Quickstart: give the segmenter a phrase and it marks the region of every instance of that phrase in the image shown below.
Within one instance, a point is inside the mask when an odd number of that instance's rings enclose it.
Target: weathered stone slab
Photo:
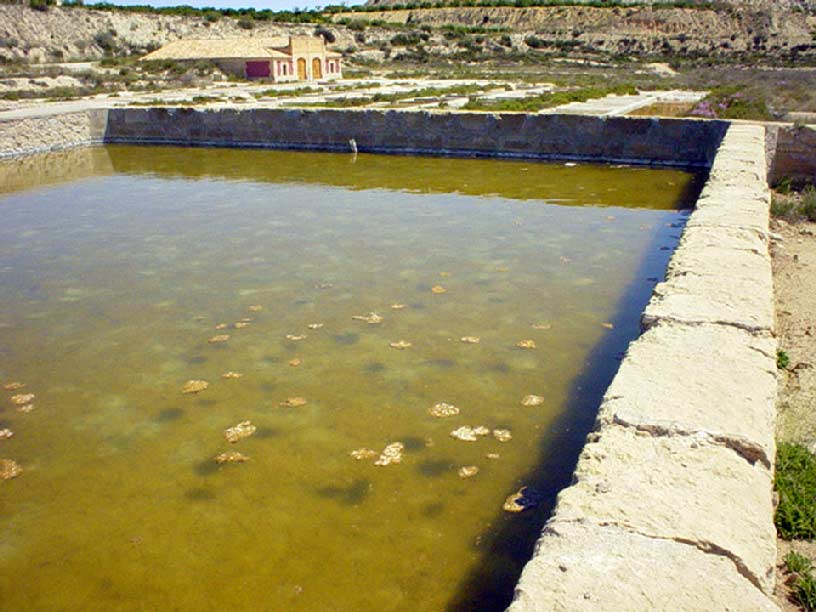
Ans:
[[[761,255],[770,261],[768,249],[768,236],[762,233],[739,227],[715,227],[703,225],[694,225],[685,229],[679,246],[676,252],[686,249],[703,249],[711,247],[741,251],[747,251]]]
[[[775,453],[774,428],[776,389],[776,340],[769,336],[757,336],[736,328],[725,326],[694,326],[659,324],[646,332],[629,347],[626,357],[605,395],[598,417],[600,423],[625,425],[658,435],[685,435],[708,434],[716,442],[734,450],[749,461],[759,461],[768,467],[772,465]]]
[[[598,433],[592,434],[580,457],[574,476],[574,484],[559,494],[556,515],[559,520],[585,520],[604,525],[615,525],[646,536],[683,542],[695,546],[702,551],[724,555],[732,560],[740,573],[767,593],[772,593],[776,555],[776,533],[770,518],[772,514],[772,473],[761,463],[752,464],[730,449],[716,444],[706,435],[653,436],[631,428],[612,425],[602,427]]]
[[[687,228],[700,227],[716,228],[718,227],[751,230],[764,236],[769,232],[769,222],[768,215],[759,215],[755,209],[735,206],[731,208],[711,207],[702,206],[692,215],[687,224]]]
[[[537,554],[525,568],[516,589],[515,598],[507,612],[531,612],[558,611],[562,612],[633,611],[698,612],[702,610],[771,611],[780,609],[758,589],[736,571],[734,564],[725,556],[704,553],[689,545],[670,540],[650,538],[612,526],[601,526],[556,520],[549,522],[539,541]]]
[[[770,333],[774,324],[774,310],[771,281],[760,271],[755,276],[734,277],[730,279],[726,273],[720,275],[676,274],[655,287],[653,295],[641,318],[642,326],[647,329],[660,321],[691,324],[719,324],[730,325],[758,333]]]
[[[721,281],[724,274],[730,279],[749,279],[759,283],[766,283],[770,290],[772,282],[772,276],[770,258],[765,247],[760,246],[756,249],[743,248],[753,243],[721,230],[721,244],[706,244],[705,239],[697,237],[698,225],[689,229],[670,261],[667,270],[667,277],[671,278],[676,275],[694,274],[701,276],[716,276]],[[753,244],[762,239],[755,232]]]

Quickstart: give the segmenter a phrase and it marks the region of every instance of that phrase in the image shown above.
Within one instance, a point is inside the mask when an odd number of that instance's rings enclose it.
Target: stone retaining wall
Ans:
[[[510,612],[554,610],[771,610],[776,550],[772,495],[776,385],[773,291],[768,241],[770,195],[767,187],[764,127],[734,124],[725,136],[704,189],[662,283],[658,284],[642,318],[644,333],[630,348],[603,400],[595,426],[580,457],[571,486],[559,493],[558,503],[519,582]]]
[[[59,150],[103,142],[107,121],[107,110],[91,110],[72,113],[57,114],[0,121],[0,159],[16,157],[31,154]]]
[[[349,151],[349,139],[355,139],[360,152],[417,153],[583,160],[709,167],[727,127],[726,122],[646,118],[612,118],[572,115],[548,115],[464,113],[438,113],[372,110],[290,110],[268,109],[211,111],[190,109],[110,109],[106,142],[216,146],[263,147]]]
[[[772,184],[784,178],[789,178],[795,181],[803,181],[816,182],[816,126],[791,126],[769,125],[768,130],[769,152],[769,180]]]

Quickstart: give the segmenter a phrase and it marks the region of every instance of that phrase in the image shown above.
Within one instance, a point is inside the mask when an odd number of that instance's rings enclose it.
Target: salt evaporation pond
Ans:
[[[24,382],[23,390],[1,392],[0,426],[15,433],[0,443],[0,457],[18,462],[23,473],[0,483],[0,599],[8,610],[197,610],[378,611],[495,610],[504,607],[558,489],[567,483],[584,435],[627,342],[638,334],[638,314],[663,271],[702,177],[678,170],[506,161],[335,154],[111,146],[0,163],[0,383]],[[519,514],[505,513],[501,505],[522,484],[537,487],[543,505]],[[380,451],[394,441],[404,444],[402,463],[383,466],[349,456],[357,448]],[[509,442],[486,435],[471,443],[448,435],[463,424],[511,431]],[[254,435],[230,445],[223,431],[247,419],[257,428]],[[461,408],[456,416],[435,419],[427,411],[441,401]],[[9,398],[20,393],[35,393],[32,412],[19,412]],[[247,463],[218,465],[212,458],[230,450],[247,455]],[[200,394],[181,394],[190,379],[210,382]],[[378,325],[351,318],[373,312],[383,317]],[[545,398],[539,406],[520,405],[529,393]],[[477,465],[478,474],[462,480],[458,469]],[[293,396],[307,400],[301,407],[280,405]],[[218,333],[231,336],[225,343],[208,343]],[[401,339],[412,346],[400,350],[388,345]],[[534,340],[536,349],[517,348],[522,340]]]

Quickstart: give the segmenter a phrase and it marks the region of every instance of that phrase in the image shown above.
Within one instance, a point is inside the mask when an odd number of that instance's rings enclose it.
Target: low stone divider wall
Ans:
[[[62,114],[53,114],[0,121],[0,159],[59,150],[80,146],[103,143],[107,124],[107,110],[89,110]]]
[[[807,181],[812,183],[816,181],[816,125],[810,126],[801,126],[769,125],[767,129],[769,157],[769,181],[773,184],[783,179],[791,179],[796,182]]]
[[[723,140],[707,182],[668,269],[666,280],[658,284],[643,316],[644,335],[631,344],[617,374],[604,397],[595,426],[580,457],[571,486],[559,493],[557,505],[519,582],[510,612],[554,610],[777,610],[772,600],[776,551],[772,496],[776,383],[773,291],[768,242],[770,196],[766,180],[764,127],[733,124]]]
[[[360,152],[373,152],[589,160],[628,163],[710,167],[728,123],[719,121],[692,121],[675,119],[604,117],[561,115],[462,113],[432,113],[423,111],[232,109],[212,110],[149,108],[110,109],[105,142],[308,149],[349,151],[349,140],[354,139]]]

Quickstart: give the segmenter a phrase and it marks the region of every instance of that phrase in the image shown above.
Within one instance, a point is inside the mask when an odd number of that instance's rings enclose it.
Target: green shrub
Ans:
[[[778,447],[775,478],[775,485],[779,498],[779,502],[775,516],[775,522],[779,535],[786,539],[813,539],[816,535],[816,459],[804,446],[782,442]]]
[[[789,366],[790,360],[788,354],[782,350],[777,350],[777,367],[780,369],[785,369]]]
[[[795,204],[790,198],[781,197],[776,194],[774,194],[772,198],[771,209],[771,213],[774,217],[781,218],[790,218],[795,210]]]
[[[813,575],[812,570],[812,564],[810,560],[795,551],[790,551],[785,558],[785,563],[789,572],[795,575],[795,580],[792,586],[793,594],[795,599],[805,610],[809,611],[816,610],[816,580]]]
[[[812,222],[816,221],[816,188],[810,184],[802,191],[801,202],[799,208],[802,215]]]
[[[116,51],[117,47],[115,38],[116,34],[112,29],[104,32],[99,32],[94,38],[94,42],[107,53],[112,53]]]
[[[253,19],[244,17],[238,20],[237,26],[243,29],[249,30],[254,28],[255,24]]]

